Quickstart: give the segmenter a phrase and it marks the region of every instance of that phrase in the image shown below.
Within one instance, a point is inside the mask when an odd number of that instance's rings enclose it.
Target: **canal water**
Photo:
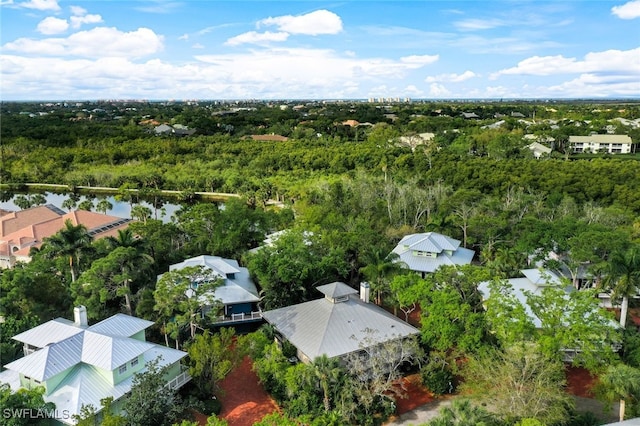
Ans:
[[[131,209],[132,205],[128,202],[118,201],[112,196],[100,197],[89,197],[81,195],[77,204],[88,199],[92,201],[94,205],[92,211],[96,212],[95,205],[102,199],[106,199],[112,204],[113,208],[107,211],[106,214],[113,216],[124,218],[131,218]],[[156,209],[148,202],[141,200],[132,204],[134,205],[141,205],[151,210],[151,218],[161,220],[166,223],[171,222],[174,215],[182,206],[170,203],[163,204],[161,208]],[[43,193],[47,201],[46,204],[51,204],[65,211],[69,211],[69,209],[63,208],[62,205],[68,198],[70,198],[68,194],[49,193]],[[0,202],[0,209],[15,211],[21,209],[14,204],[13,199]]]

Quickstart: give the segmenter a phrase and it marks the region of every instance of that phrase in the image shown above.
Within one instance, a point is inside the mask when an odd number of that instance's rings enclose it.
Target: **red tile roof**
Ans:
[[[81,224],[85,226],[95,239],[115,235],[119,229],[125,229],[131,220],[83,210],[77,210],[66,213],[52,205],[46,205],[10,213],[0,217],[0,256],[28,256],[31,247],[40,247],[44,239],[53,235],[64,228],[64,223],[68,218],[75,225]]]

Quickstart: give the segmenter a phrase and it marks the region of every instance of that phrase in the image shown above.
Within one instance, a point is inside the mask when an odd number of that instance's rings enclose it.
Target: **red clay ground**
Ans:
[[[596,378],[590,375],[590,372],[583,368],[567,366],[566,370],[567,388],[567,392],[573,395],[586,398],[594,398],[592,390],[593,385],[595,384]]]
[[[414,374],[401,379],[406,389],[407,398],[398,398],[396,401],[397,415],[401,415],[418,407],[434,400],[435,398],[431,392],[422,385],[420,375],[418,374]]]
[[[218,396],[222,406],[222,410],[219,416],[227,421],[229,426],[250,426],[261,419],[267,414],[271,413],[278,410],[276,403],[264,389],[260,383],[256,374],[252,369],[252,363],[249,357],[245,357],[241,364],[234,370],[220,383],[220,387],[224,390],[224,395]]]

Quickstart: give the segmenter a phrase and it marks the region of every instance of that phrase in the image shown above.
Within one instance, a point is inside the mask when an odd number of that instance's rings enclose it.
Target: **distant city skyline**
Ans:
[[[482,1],[353,1],[331,2],[307,1],[194,1],[167,0],[131,1],[0,0],[0,100],[25,100],[166,99],[383,99],[511,99],[640,98],[640,0]]]

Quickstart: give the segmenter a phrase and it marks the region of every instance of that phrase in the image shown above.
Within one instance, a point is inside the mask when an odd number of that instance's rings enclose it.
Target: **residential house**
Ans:
[[[175,390],[192,379],[181,365],[181,361],[187,354],[181,351],[147,342],[145,336],[145,330],[154,323],[149,321],[122,314],[115,315],[91,326],[88,325],[86,308],[82,306],[74,308],[74,322],[59,317],[12,337],[24,344],[24,357],[5,365],[6,370],[0,373],[0,382],[9,384],[13,390],[41,386],[45,389],[44,400],[55,404],[59,423],[71,425],[76,423],[72,416],[80,413],[83,406],[94,406],[98,412],[101,408],[100,400],[109,397],[114,399],[113,410],[120,411],[126,396],[131,390],[135,373],[144,373],[150,362],[157,361],[159,367],[166,367],[166,384]]]
[[[218,322],[261,321],[262,317],[258,304],[260,300],[256,286],[251,279],[247,268],[239,266],[236,260],[222,258],[217,256],[201,255],[170,266],[168,270],[172,271],[194,266],[202,266],[224,280],[223,284],[215,289],[213,297],[224,305],[222,315],[218,318]],[[203,306],[203,313],[207,313],[207,306]]]
[[[280,336],[290,342],[297,350],[297,358],[304,362],[311,362],[322,354],[330,358],[342,357],[360,350],[392,340],[405,338],[419,333],[419,330],[394,316],[377,305],[369,303],[369,288],[367,284],[361,287],[360,298],[357,291],[341,281],[317,287],[317,290],[324,294],[324,298],[264,312],[262,317],[276,329]]]
[[[541,319],[534,314],[527,300],[528,293],[538,296],[542,294],[543,290],[548,287],[562,287],[567,295],[577,290],[568,279],[562,279],[560,275],[550,270],[541,268],[524,269],[520,272],[525,276],[522,278],[512,278],[507,280],[513,290],[513,294],[524,308],[527,316],[532,319],[533,325],[539,329],[542,325]],[[489,286],[490,282],[483,282],[478,285],[478,289],[485,301],[490,297],[491,293]],[[567,348],[562,350],[565,352],[565,361],[570,362],[579,350]],[[613,328],[619,328],[618,323],[612,320],[611,324]],[[615,351],[619,349],[619,346],[614,346]]]
[[[533,142],[527,146],[529,148],[536,159],[549,156],[552,151],[552,149],[538,142]]]
[[[425,145],[429,143],[435,139],[435,133],[420,133],[415,135],[403,136],[399,137],[398,141],[401,145],[410,147],[413,151],[418,145]]]
[[[124,229],[128,226],[131,219],[118,217],[82,210],[66,212],[49,204],[14,212],[5,212],[0,217],[0,268],[12,268],[16,262],[28,262],[32,259],[29,255],[31,248],[40,248],[45,238],[50,237],[65,227],[66,220],[70,220],[73,225],[84,225],[94,239],[117,235],[117,231]]]
[[[611,154],[619,153],[624,154],[632,152],[633,143],[630,137],[626,135],[595,134],[588,136],[569,136],[569,145],[574,153],[591,152],[589,153],[605,152]]]
[[[192,129],[180,124],[176,124],[173,126],[166,124],[162,124],[155,127],[153,131],[155,135],[159,135],[188,136],[193,135],[196,131],[196,129]]]
[[[577,290],[568,282],[563,283],[562,279],[555,273],[549,270],[532,268],[521,270],[524,277],[520,278],[512,278],[507,280],[509,284],[513,289],[513,294],[524,307],[528,316],[532,318],[536,327],[541,327],[541,320],[533,314],[527,302],[526,293],[529,292],[535,295],[540,295],[545,287],[562,285],[566,284],[565,289],[567,293]],[[489,282],[483,282],[478,285],[478,289],[485,300],[490,297]]]
[[[419,273],[424,277],[426,273],[432,273],[442,265],[461,265],[470,264],[475,254],[473,250],[460,247],[460,241],[444,235],[433,232],[427,233],[411,234],[402,238],[398,244],[391,252],[398,254],[398,262],[401,262],[406,268]]]

